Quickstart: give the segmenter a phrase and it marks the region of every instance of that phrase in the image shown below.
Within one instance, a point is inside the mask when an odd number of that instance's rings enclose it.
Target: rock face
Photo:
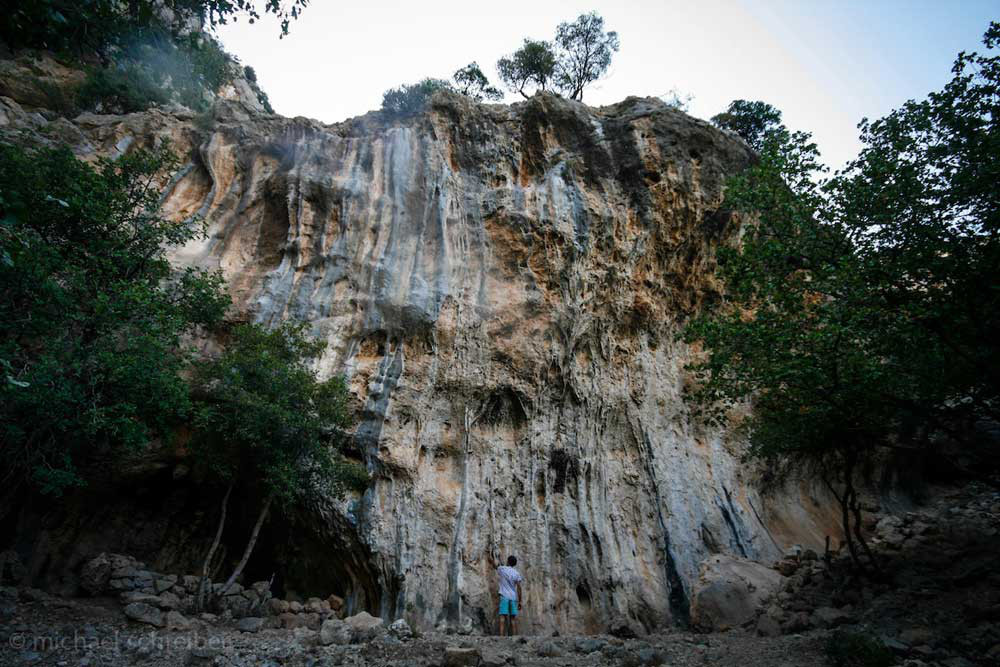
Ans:
[[[219,102],[211,128],[184,111],[47,120],[7,99],[0,106],[0,125],[22,126],[72,143],[81,155],[111,155],[166,139],[189,161],[168,185],[163,206],[171,216],[207,219],[210,237],[176,252],[177,262],[222,268],[241,314],[256,321],[302,320],[329,346],[318,367],[322,374],[346,373],[360,413],[356,439],[375,482],[363,496],[340,504],[317,498],[306,523],[346,545],[325,562],[342,588],[308,594],[342,594],[349,614],[364,608],[388,620],[404,615],[417,630],[438,625],[492,627],[496,619],[495,567],[513,553],[526,579],[522,631],[594,631],[619,618],[647,630],[686,615],[699,563],[714,552],[768,560],[781,554],[766,525],[776,520],[738,465],[742,443],[725,432],[705,429],[690,418],[682,398],[690,350],[674,338],[681,320],[713,292],[710,270],[715,247],[734,232],[737,220],[721,208],[724,178],[749,164],[753,156],[743,143],[654,99],[632,99],[598,110],[545,93],[513,106],[483,106],[441,92],[424,114],[394,120],[375,113],[336,125],[259,115],[236,103]],[[821,535],[807,519],[791,523]]]
[[[778,592],[785,579],[780,573],[761,564],[732,556],[719,554],[706,559],[702,565],[698,580],[695,585],[691,608],[691,621],[695,627],[709,631],[723,630],[735,627],[754,619],[757,612],[768,597]]]

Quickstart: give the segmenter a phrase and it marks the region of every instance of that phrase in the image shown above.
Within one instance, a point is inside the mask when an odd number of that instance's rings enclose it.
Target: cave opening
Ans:
[[[587,582],[582,582],[576,586],[576,593],[579,603],[585,608],[589,609],[592,605],[592,597]]]
[[[242,577],[243,582],[270,581],[273,597],[303,602],[310,597],[325,599],[332,595],[343,598],[346,616],[366,611],[372,615],[393,614],[395,595],[384,583],[384,579],[372,553],[360,540],[354,526],[337,512],[323,512],[320,517],[314,516],[311,509],[293,508],[289,511],[275,511],[262,527],[260,536]],[[224,538],[227,548],[227,564],[237,560],[245,546],[255,518],[255,510],[252,506],[226,529]]]

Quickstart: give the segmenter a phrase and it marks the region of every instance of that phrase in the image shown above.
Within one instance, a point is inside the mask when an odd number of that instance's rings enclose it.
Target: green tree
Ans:
[[[362,467],[347,461],[342,454],[349,442],[345,430],[350,424],[348,389],[342,376],[320,382],[308,362],[322,352],[324,345],[307,337],[303,325],[284,324],[270,331],[259,325],[238,325],[219,358],[200,363],[194,376],[199,403],[195,421],[196,437],[192,445],[196,457],[208,470],[227,484],[216,537],[203,565],[202,605],[204,601],[207,570],[221,537],[231,490],[238,483],[261,498],[258,518],[239,562],[217,596],[222,596],[242,573],[273,503],[287,507],[300,500],[316,496],[339,497],[349,488],[363,488],[368,478]]]
[[[415,84],[405,84],[397,88],[389,89],[383,93],[382,110],[395,115],[409,115],[418,113],[424,110],[431,96],[438,90],[452,90],[451,84],[445,80],[426,78]]]
[[[933,450],[941,463],[958,466],[941,448],[946,443],[970,447],[967,425],[979,418],[999,418],[998,329],[1000,322],[1000,240],[996,176],[1000,174],[1000,57],[962,53],[955,64],[953,81],[923,102],[909,102],[882,120],[861,123],[864,150],[843,174],[821,181],[816,149],[807,135],[775,131],[764,136],[760,163],[730,181],[725,205],[744,214],[747,223],[738,245],[720,248],[717,267],[726,289],[722,299],[687,324],[686,340],[704,342],[707,355],[692,367],[699,384],[693,394],[697,413],[716,424],[728,420],[733,406],[747,403],[753,410],[744,423],[750,437],[750,454],[763,460],[771,473],[804,468],[817,472],[840,501],[844,536],[856,564],[864,544],[856,483],[861,466],[880,450],[909,456]],[[992,50],[1000,37],[1000,26],[992,23],[984,42]]]
[[[760,101],[749,101],[740,99],[732,101],[725,111],[712,117],[711,122],[717,126],[734,132],[743,139],[758,152],[762,151],[765,143],[768,138],[786,131],[785,127],[781,122],[782,113],[770,104]]]
[[[549,42],[525,39],[522,47],[513,53],[498,60],[496,67],[501,81],[510,91],[521,94],[525,99],[530,98],[526,90],[533,86],[539,90],[546,90],[556,71],[556,56]]]
[[[491,85],[489,81],[476,62],[472,63],[456,71],[453,76],[457,91],[477,101],[487,100],[498,101],[502,99],[503,95],[501,91]]]
[[[159,215],[157,179],[174,168],[177,160],[167,151],[135,151],[115,161],[99,160],[94,168],[75,158],[68,149],[28,149],[0,143],[0,339],[0,361],[7,379],[0,383],[0,441],[4,452],[3,489],[14,495],[25,481],[32,480],[45,492],[58,493],[67,486],[84,484],[81,468],[98,457],[111,457],[146,444],[156,436],[168,437],[176,423],[190,413],[187,384],[182,376],[192,357],[183,340],[220,320],[229,302],[218,274],[171,268],[166,251],[203,235],[201,225],[165,219]]]
[[[143,28],[160,27],[164,9],[170,10],[178,22],[201,18],[212,27],[245,17],[252,23],[261,18],[261,13],[274,15],[281,23],[281,37],[287,35],[291,21],[300,16],[309,0],[264,0],[260,3],[250,0],[128,0],[124,3],[117,0],[13,0],[0,15],[0,38],[12,48],[40,48],[78,53],[96,53],[106,56],[114,47],[118,47],[123,37]]]
[[[582,101],[583,91],[586,86],[602,77],[609,68],[613,53],[619,51],[619,38],[615,31],[604,32],[604,19],[594,11],[580,16],[575,21],[562,23],[558,26],[555,39],[556,53],[556,67],[555,80],[557,87],[571,99]]]

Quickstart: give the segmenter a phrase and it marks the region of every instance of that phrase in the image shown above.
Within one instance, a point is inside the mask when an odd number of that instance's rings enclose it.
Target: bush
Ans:
[[[99,69],[91,72],[78,92],[76,100],[80,108],[96,110],[99,106],[101,111],[112,113],[130,113],[144,110],[154,105],[167,103],[168,97],[166,93],[144,69],[131,65],[119,68]]]
[[[894,664],[894,657],[890,649],[886,647],[880,639],[861,632],[838,630],[828,638],[825,648],[826,655],[833,667],[889,667]]]
[[[426,78],[415,84],[405,84],[397,88],[387,90],[383,95],[382,110],[395,115],[408,115],[418,113],[424,109],[429,98],[438,90],[452,90],[452,86],[446,81],[438,79]]]
[[[125,113],[139,111],[174,100],[196,111],[209,107],[212,94],[233,78],[235,71],[234,63],[215,39],[204,36],[192,36],[177,41],[168,33],[159,29],[145,29],[135,32],[126,40],[116,67],[93,71],[79,92],[77,102],[82,108],[94,108],[99,104],[107,111]]]
[[[190,351],[184,341],[221,318],[229,302],[222,288],[220,275],[172,268],[167,256],[168,250],[198,237],[204,231],[199,225],[162,219],[158,211],[160,192],[152,183],[176,168],[176,159],[166,151],[134,151],[116,161],[101,160],[93,167],[77,159],[68,148],[28,151],[18,146],[0,144],[0,362],[5,377],[0,380],[0,471],[5,482],[0,503],[4,508],[21,483],[32,480],[44,491],[57,492],[67,486],[85,483],[80,468],[96,459],[143,446],[156,436],[167,436],[191,409],[185,377]]]

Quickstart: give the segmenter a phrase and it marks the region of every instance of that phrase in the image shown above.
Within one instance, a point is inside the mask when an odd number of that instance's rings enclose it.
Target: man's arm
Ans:
[[[522,590],[521,581],[518,581],[516,585],[516,590],[518,598],[518,602],[522,603],[523,605],[523,594]]]

